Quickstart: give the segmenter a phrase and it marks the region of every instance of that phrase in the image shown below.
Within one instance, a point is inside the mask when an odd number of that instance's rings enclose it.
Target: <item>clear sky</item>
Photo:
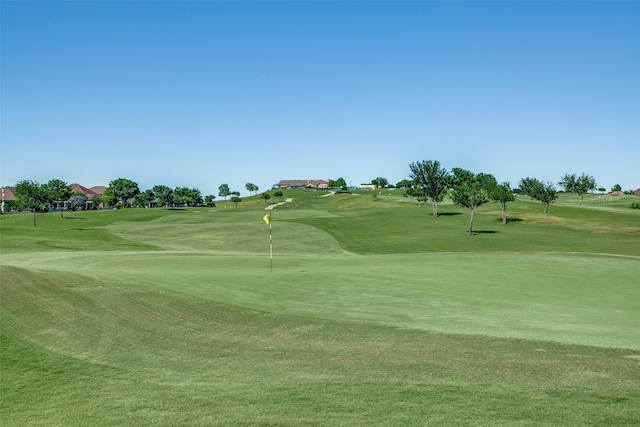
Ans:
[[[344,179],[353,186],[381,176],[394,183],[409,177],[409,162],[437,159],[447,170],[456,167],[487,173],[516,185],[523,176],[556,182],[566,173],[588,173],[606,190],[619,183],[625,190],[640,188],[640,2],[544,2],[526,1],[458,2],[326,1],[306,2],[130,1],[1,1],[1,185],[12,185],[25,178],[43,183],[54,177],[86,186],[105,185],[118,177],[137,181],[142,191],[157,185],[196,187],[204,194],[217,194],[220,183],[246,195],[245,184],[250,181],[265,191],[281,179]]]

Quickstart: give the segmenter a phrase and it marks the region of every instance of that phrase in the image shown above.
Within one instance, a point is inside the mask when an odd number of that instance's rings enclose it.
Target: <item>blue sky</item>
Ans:
[[[1,2],[1,185],[13,185],[22,178],[45,182],[54,177],[88,186],[105,185],[117,178],[133,179],[143,190],[158,185],[197,187],[204,194],[217,194],[220,183],[246,195],[245,182],[255,183],[264,191],[281,179],[343,178],[354,186],[382,175],[393,183],[409,177],[409,162],[438,159],[445,168],[459,167],[494,174],[499,181],[511,181],[515,186],[523,176],[556,182],[566,173],[587,173],[608,190],[617,182],[625,189],[640,188],[640,2],[191,2],[117,1]]]

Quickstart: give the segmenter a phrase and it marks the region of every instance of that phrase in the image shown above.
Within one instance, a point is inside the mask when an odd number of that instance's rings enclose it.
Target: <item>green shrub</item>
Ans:
[[[634,209],[640,209],[640,203],[637,203],[635,202],[631,204],[631,208]]]

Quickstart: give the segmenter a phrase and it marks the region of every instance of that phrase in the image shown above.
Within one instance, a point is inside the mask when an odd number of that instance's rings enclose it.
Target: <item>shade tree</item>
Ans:
[[[157,185],[152,188],[153,193],[154,193],[157,200],[158,205],[165,207],[173,204],[173,189],[167,186],[163,185]]]
[[[526,191],[522,191],[533,199],[540,201],[543,204],[544,216],[547,220],[549,206],[557,199],[557,191],[553,183],[549,182],[545,183],[535,178],[523,178],[520,182],[520,189],[522,190],[524,185]]]
[[[252,183],[246,183],[245,186],[246,190],[251,194],[253,192],[257,193],[259,189],[260,188],[256,185]]]
[[[494,186],[495,178],[491,179],[488,174],[474,174],[473,172],[460,168],[454,168],[451,182],[453,189],[451,196],[454,203],[469,210],[470,218],[468,233],[470,237],[473,233],[473,223],[476,210],[479,206],[489,201],[489,193]]]
[[[231,201],[234,203],[237,209],[238,203],[242,202],[242,200],[239,196],[235,195],[232,196],[230,200]]]
[[[590,176],[583,173],[579,176],[575,174],[566,174],[562,176],[560,182],[559,180],[559,185],[563,188],[565,192],[575,193],[579,195],[579,204],[582,205],[583,201],[584,194],[588,192],[596,189],[596,182],[593,176]]]
[[[409,164],[411,172],[410,178],[413,180],[413,184],[421,191],[421,195],[430,199],[432,203],[432,212],[434,217],[438,217],[438,203],[441,203],[448,191],[450,182],[450,174],[446,169],[441,167],[439,161],[420,161]]]
[[[52,206],[59,206],[61,218],[63,218],[63,206],[65,202],[69,200],[73,193],[72,187],[64,181],[59,179],[52,179],[42,186],[48,204]]]
[[[16,206],[20,208],[33,210],[33,223],[35,229],[37,225],[36,210],[47,204],[47,196],[41,185],[37,181],[27,180],[22,180],[15,184],[14,194],[16,198]]]
[[[378,188],[384,188],[388,186],[388,181],[386,178],[382,177],[375,177],[371,182],[371,184],[375,185]]]
[[[230,194],[231,196],[231,192],[228,184],[221,184],[218,188],[220,197],[224,197],[226,199]]]
[[[123,178],[119,178],[110,182],[103,195],[104,202],[111,205],[117,205],[126,206],[126,202],[138,195],[140,191],[137,183],[131,180]]]
[[[503,182],[503,183],[496,185],[490,193],[491,199],[495,201],[500,203],[501,207],[502,215],[502,224],[507,224],[506,208],[506,204],[515,200],[514,192],[510,185],[510,182]]]

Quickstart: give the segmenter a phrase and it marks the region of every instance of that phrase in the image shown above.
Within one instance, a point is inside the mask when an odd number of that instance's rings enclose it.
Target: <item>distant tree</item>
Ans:
[[[41,186],[38,182],[29,180],[22,180],[17,183],[15,187],[14,194],[16,198],[16,207],[21,208],[32,209],[34,214],[33,223],[35,229],[37,225],[36,220],[36,210],[44,205],[47,201],[47,197]]]
[[[267,192],[263,193],[260,197],[265,200],[265,205],[270,198],[271,198],[271,194]]]
[[[131,180],[122,178],[118,178],[118,179],[111,181],[108,186],[103,195],[105,202],[110,205],[119,204],[122,206],[126,206],[127,200],[132,199],[141,192],[140,191],[137,183]]]
[[[152,188],[153,192],[158,201],[158,205],[165,207],[173,204],[173,191],[170,187],[162,185],[157,185]]]
[[[103,199],[102,196],[98,195],[94,195],[90,200],[91,205],[91,209],[99,209],[100,205],[103,203]]]
[[[85,207],[87,203],[88,199],[85,195],[81,194],[76,194],[74,195],[68,199],[69,207],[70,209],[74,211],[83,210]]]
[[[283,192],[279,190],[273,193],[274,197],[283,198]]]
[[[335,188],[333,189],[339,188],[343,190],[347,190],[347,185],[345,180],[343,180],[345,179],[341,177],[335,180],[329,179],[327,183],[328,187],[331,188]]]
[[[617,192],[622,191],[622,188],[620,184],[616,184],[612,187],[611,192]]]
[[[237,208],[238,203],[242,202],[242,200],[239,196],[235,195],[230,199],[233,203],[234,203],[236,208]]]
[[[536,178],[532,178],[528,177],[527,178],[523,178],[520,180],[519,187],[519,193],[522,194],[526,195],[533,199],[533,194],[534,188],[539,182]]]
[[[135,197],[136,201],[136,205],[139,207],[151,207],[151,201],[155,199],[155,195],[153,191],[154,190],[148,189],[143,192],[139,194]]]
[[[192,199],[193,199],[193,203],[197,206],[198,206],[204,203],[204,200],[201,193],[199,189],[195,188],[191,188],[190,190]]]
[[[510,202],[515,200],[514,192],[511,188],[509,182],[503,182],[502,184],[496,185],[490,193],[490,197],[501,204],[502,212],[502,224],[507,224],[506,209],[506,203]]]
[[[223,184],[218,187],[219,192],[219,196],[221,197],[224,197],[226,201],[226,199],[231,193],[228,184]]]
[[[73,192],[70,186],[66,182],[59,179],[51,179],[49,182],[43,185],[43,190],[46,196],[48,204],[59,207],[60,211],[61,218],[63,218],[63,210],[64,204],[71,196]]]
[[[396,183],[395,187],[397,188],[408,189],[412,187],[412,181],[411,181],[407,179],[404,179]]]
[[[204,197],[204,199],[206,206],[212,207],[216,206],[215,205],[214,201],[215,197],[214,195],[208,195]]]
[[[246,190],[249,191],[250,195],[253,192],[257,193],[259,189],[260,188],[256,185],[252,183],[247,183],[245,186]]]
[[[414,162],[409,165],[411,172],[410,178],[413,180],[414,186],[420,189],[422,195],[431,199],[432,205],[433,216],[437,218],[438,214],[437,205],[443,200],[448,190],[450,182],[450,176],[446,169],[440,167],[439,161],[423,161],[421,162]]]
[[[174,201],[179,204],[186,206],[192,206],[199,205],[203,203],[201,192],[197,188],[180,187],[176,187],[173,192]]]
[[[536,180],[533,186],[531,197],[539,201],[543,204],[544,214],[546,220],[548,216],[548,211],[549,205],[555,201],[557,197],[557,191],[553,183],[549,182],[546,184]]]
[[[468,209],[470,214],[470,219],[468,233],[470,237],[473,233],[473,224],[476,208],[489,201],[489,181],[485,174],[475,174],[467,170],[459,168],[453,168],[453,186],[452,199],[454,203],[459,205]]]
[[[566,174],[560,179],[559,185],[563,188],[565,192],[570,192],[575,193],[579,195],[579,204],[582,205],[583,203],[583,197],[585,193],[595,190],[596,186],[596,182],[594,178],[583,173],[582,175],[578,176],[575,174]]]
[[[385,188],[387,185],[388,187],[388,181],[386,178],[382,177],[377,177],[371,181],[371,184],[375,185],[378,188]]]
[[[605,194],[603,193],[607,190],[603,187],[600,187],[596,190],[598,191],[602,194]]]

